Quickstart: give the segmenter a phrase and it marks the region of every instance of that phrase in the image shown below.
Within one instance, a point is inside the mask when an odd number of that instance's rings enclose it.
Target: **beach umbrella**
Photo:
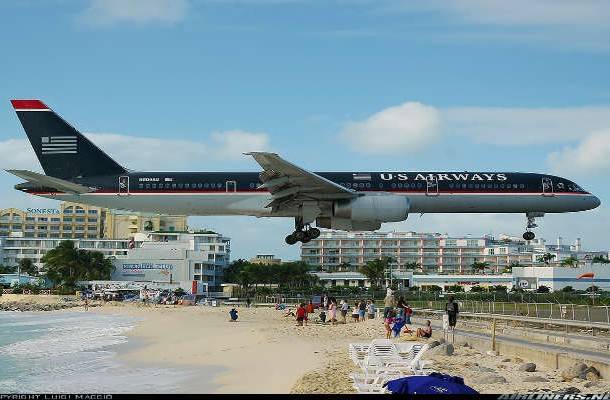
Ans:
[[[423,375],[409,376],[389,381],[384,384],[388,391],[394,394],[468,394],[470,395],[479,394],[476,390],[464,384],[463,378],[439,373],[432,373],[429,375]]]

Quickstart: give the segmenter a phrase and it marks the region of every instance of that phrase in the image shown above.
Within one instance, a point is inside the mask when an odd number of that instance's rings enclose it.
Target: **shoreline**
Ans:
[[[332,325],[315,323],[318,314],[311,316],[309,326],[299,327],[293,317],[283,317],[284,312],[268,308],[239,308],[239,322],[229,322],[228,307],[144,305],[140,303],[108,303],[102,306],[89,308],[88,313],[121,315],[136,318],[135,327],[123,334],[128,337],[128,342],[115,348],[117,360],[133,368],[157,367],[167,368],[185,375],[180,381],[178,393],[354,393],[349,373],[360,371],[348,357],[347,345],[353,342],[368,342],[372,339],[385,337],[383,323],[379,319],[362,322]],[[512,393],[557,392],[568,390],[590,393],[610,392],[610,382],[603,380],[573,379],[565,382],[561,372],[537,364],[535,372],[527,372],[520,369],[525,363],[537,360],[488,354],[456,340],[453,353],[449,356],[442,345],[430,352],[427,358],[433,361],[431,367],[439,372],[463,377],[466,384],[483,393]],[[86,311],[81,307],[57,311],[62,312]],[[404,334],[398,341],[415,340]],[[433,339],[439,337],[435,331]],[[481,376],[490,378],[482,381]]]

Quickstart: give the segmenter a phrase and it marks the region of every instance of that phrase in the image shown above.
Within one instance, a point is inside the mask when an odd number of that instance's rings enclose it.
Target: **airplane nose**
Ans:
[[[590,208],[596,208],[600,206],[601,204],[601,202],[599,198],[595,196],[592,196],[591,203],[592,201],[592,207]]]

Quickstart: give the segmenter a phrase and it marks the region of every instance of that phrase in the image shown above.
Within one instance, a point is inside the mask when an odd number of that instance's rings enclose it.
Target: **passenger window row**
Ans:
[[[139,189],[220,189],[225,186],[221,183],[158,183],[147,183],[145,184],[141,183],[137,185]]]

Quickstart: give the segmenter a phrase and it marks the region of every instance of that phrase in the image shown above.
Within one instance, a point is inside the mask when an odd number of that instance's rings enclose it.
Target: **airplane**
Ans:
[[[285,160],[275,153],[257,151],[248,153],[262,168],[262,172],[143,172],[129,170],[119,164],[39,100],[10,100],[45,174],[24,170],[6,170],[27,182],[16,184],[15,189],[37,196],[115,209],[164,214],[208,215],[242,215],[260,217],[294,217],[295,230],[284,239],[287,244],[306,243],[318,237],[322,228],[350,231],[372,231],[380,229],[382,223],[405,221],[410,213],[524,213],[527,220],[524,240],[535,239],[536,219],[547,214],[592,210],[602,204],[598,198],[566,178],[544,174],[511,172],[311,172]]]

